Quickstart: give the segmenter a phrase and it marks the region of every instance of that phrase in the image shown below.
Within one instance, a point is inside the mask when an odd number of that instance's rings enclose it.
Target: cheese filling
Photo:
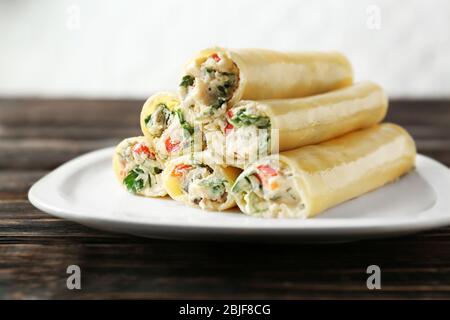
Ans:
[[[228,123],[224,131],[224,133],[228,140],[226,145],[227,149],[227,154],[232,154],[237,158],[243,160],[250,159],[255,160],[262,156],[267,155],[270,147],[270,119],[254,107],[250,105],[234,108],[228,111],[226,117]]]
[[[118,149],[118,154],[122,167],[120,174],[123,179],[123,183],[127,190],[132,193],[145,195],[149,196],[160,193],[165,193],[163,188],[161,172],[163,171],[162,165],[156,159],[154,151],[146,143],[133,140],[126,140],[122,147]]]
[[[182,79],[180,86],[180,94],[183,99],[185,105],[191,108],[194,119],[201,123],[208,123],[221,116],[226,112],[228,102],[233,96],[239,84],[239,69],[228,55],[221,53],[214,53],[207,58],[202,62],[194,61],[188,66],[186,75]]]
[[[152,135],[157,155],[159,157],[164,161],[172,157],[173,157],[192,152],[198,144],[201,151],[203,142],[202,139],[196,139],[197,137],[194,133],[194,127],[185,119],[184,114],[180,109],[174,111],[170,111],[165,104],[161,104],[156,107],[154,112],[145,119],[145,123],[150,135]]]
[[[227,202],[228,193],[227,191],[229,184],[220,168],[213,169],[206,165],[197,163],[192,165],[181,164],[176,166],[171,174],[179,177],[181,188],[188,197],[188,202],[193,205],[197,205],[204,209],[210,208],[212,204],[221,204]]]
[[[150,134],[154,137],[160,137],[163,131],[167,129],[168,125],[172,122],[173,118],[172,113],[165,104],[161,103],[155,108],[154,112],[145,119],[146,126]]]
[[[225,122],[221,129],[211,132],[206,132],[208,143],[215,154],[223,158],[226,157],[225,163],[232,163],[240,167],[245,167],[257,160],[270,154],[271,142],[271,130],[270,119],[252,105],[246,105],[233,108],[226,113]]]
[[[260,162],[253,166],[237,179],[231,191],[235,196],[240,207],[244,213],[258,216],[269,217],[289,217],[298,216],[299,208],[302,210],[303,206],[300,195],[296,187],[293,173],[288,166],[273,159]]]

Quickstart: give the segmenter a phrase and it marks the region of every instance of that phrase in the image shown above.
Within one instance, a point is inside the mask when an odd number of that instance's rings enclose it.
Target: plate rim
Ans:
[[[422,170],[435,169],[444,171],[448,179],[432,179],[428,176],[422,176],[433,188],[436,194],[436,203],[422,212],[415,219],[401,218],[386,220],[370,218],[363,218],[355,220],[345,219],[341,221],[337,219],[272,219],[252,217],[257,221],[272,221],[274,224],[232,225],[210,225],[204,221],[202,224],[187,224],[182,222],[170,223],[166,221],[142,221],[130,220],[130,217],[93,216],[88,213],[77,210],[70,210],[70,204],[63,208],[48,203],[40,198],[41,189],[52,184],[52,180],[57,180],[62,174],[67,175],[86,166],[86,164],[101,160],[112,155],[115,147],[108,147],[89,152],[72,159],[66,162],[42,177],[32,185],[28,192],[28,198],[33,206],[51,215],[86,225],[95,226],[104,223],[118,227],[148,230],[160,229],[165,230],[169,229],[173,232],[226,232],[240,232],[262,234],[276,234],[281,232],[285,235],[292,235],[305,236],[319,233],[323,236],[353,233],[360,233],[365,235],[422,231],[450,224],[450,200],[447,208],[448,212],[441,212],[442,201],[446,200],[442,196],[442,190],[436,187],[436,183],[447,181],[450,185],[450,169],[436,160],[421,154],[417,154],[417,160],[423,163]],[[301,224],[288,225],[279,223],[275,221],[301,221]],[[46,190],[46,192],[57,191],[59,186],[53,183],[53,190]],[[439,216],[428,217],[426,213],[435,213]],[[123,232],[132,233],[132,230]]]

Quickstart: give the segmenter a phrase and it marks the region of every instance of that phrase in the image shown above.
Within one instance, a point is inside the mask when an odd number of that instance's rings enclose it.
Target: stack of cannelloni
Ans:
[[[352,66],[346,57],[336,52],[281,52],[259,49],[236,49],[212,48],[200,52],[187,63],[180,81],[178,94],[167,92],[156,93],[146,101],[141,111],[140,122],[143,136],[125,139],[117,146],[113,160],[116,177],[126,189],[135,194],[150,197],[169,196],[177,201],[211,211],[229,209],[237,204],[243,213],[260,217],[287,217],[305,218],[312,217],[331,207],[375,189],[395,180],[414,167],[416,151],[414,141],[404,129],[394,124],[380,124],[387,112],[388,101],[382,87],[372,82],[353,82]]]

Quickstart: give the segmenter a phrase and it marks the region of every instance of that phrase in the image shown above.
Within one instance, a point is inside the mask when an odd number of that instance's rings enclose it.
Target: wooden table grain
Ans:
[[[287,299],[362,298],[450,298],[450,227],[406,237],[343,244],[315,245],[289,245],[172,241],[145,239],[98,231],[50,216],[34,208],[27,199],[27,191],[35,181],[62,163],[78,155],[99,148],[113,145],[123,138],[140,134],[138,121],[142,100],[12,99],[2,98],[0,102],[0,299],[38,299],[167,298],[219,299],[260,298]],[[419,151],[450,166],[450,100],[397,100],[391,102],[388,120],[405,126],[416,139]],[[380,266],[382,273],[382,289],[374,292],[366,288],[366,267],[373,264]],[[75,264],[82,269],[82,290],[68,290],[66,286],[66,267]]]

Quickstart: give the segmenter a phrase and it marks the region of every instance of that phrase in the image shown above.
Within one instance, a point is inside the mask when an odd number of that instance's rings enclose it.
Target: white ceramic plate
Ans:
[[[111,159],[114,148],[107,148],[83,155],[61,166],[37,182],[29,191],[29,199],[34,206],[50,214],[99,229],[156,238],[214,240],[235,241],[298,242],[341,242],[361,239],[404,235],[443,226],[450,225],[450,170],[441,164],[423,155],[418,156],[416,169],[396,182],[382,188],[333,208],[313,219],[306,220],[290,219],[264,219],[251,217],[240,213],[237,209],[225,212],[209,212],[185,206],[168,198],[158,199],[150,199],[131,195],[118,184],[113,173]]]

